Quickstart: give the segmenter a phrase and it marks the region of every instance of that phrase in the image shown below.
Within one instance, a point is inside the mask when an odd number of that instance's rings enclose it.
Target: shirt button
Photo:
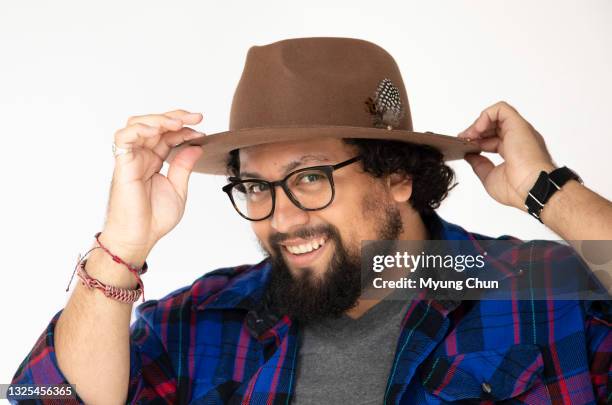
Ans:
[[[490,394],[492,392],[492,388],[490,384],[487,382],[483,382],[481,386],[483,391],[488,394]]]

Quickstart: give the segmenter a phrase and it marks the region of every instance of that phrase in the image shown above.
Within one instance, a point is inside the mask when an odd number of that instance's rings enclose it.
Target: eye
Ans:
[[[264,183],[249,183],[246,188],[248,194],[256,194],[260,193],[265,192],[269,189],[268,185]]]
[[[317,172],[308,172],[303,174],[298,178],[298,182],[302,184],[307,184],[312,183],[326,179],[324,174]]]
[[[232,193],[246,194],[246,190],[244,184],[240,183],[237,183],[236,185],[235,183],[231,189]]]

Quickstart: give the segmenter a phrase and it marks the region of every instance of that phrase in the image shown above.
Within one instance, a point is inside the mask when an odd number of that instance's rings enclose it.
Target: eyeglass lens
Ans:
[[[318,169],[311,169],[295,173],[286,179],[285,183],[294,200],[303,208],[312,210],[322,208],[331,202],[333,194],[333,188],[328,174],[326,171]],[[232,190],[232,196],[234,203],[241,214],[250,219],[255,220],[265,218],[272,212],[273,206],[273,193],[269,183],[261,181],[250,181],[235,184]]]

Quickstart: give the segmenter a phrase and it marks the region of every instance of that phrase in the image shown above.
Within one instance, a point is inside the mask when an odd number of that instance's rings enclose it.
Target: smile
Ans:
[[[309,240],[302,240],[286,241],[283,245],[283,255],[288,264],[298,267],[312,266],[315,262],[319,261],[322,256],[328,250],[327,245],[329,245],[325,237],[319,237],[317,238],[313,238]]]
[[[297,244],[291,244],[285,243],[283,245],[287,251],[295,255],[299,255],[311,252],[317,250],[323,246],[326,242],[326,238],[322,237],[317,238]]]

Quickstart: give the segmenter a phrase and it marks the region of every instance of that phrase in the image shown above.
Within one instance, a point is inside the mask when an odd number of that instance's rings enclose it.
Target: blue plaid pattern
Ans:
[[[395,344],[395,356],[382,402],[386,404],[441,404],[459,401],[474,403],[543,404],[611,404],[612,343],[610,301],[501,300],[491,301],[435,301],[423,297],[412,300],[404,314],[400,338]],[[206,274],[189,286],[184,287],[159,300],[149,300],[137,307],[137,318],[131,327],[131,370],[128,402],[141,404],[287,404],[291,402],[297,364],[299,325],[287,317],[271,318],[261,310],[260,304],[270,271],[270,263],[265,260],[257,264],[219,269]],[[53,319],[15,374],[13,383],[59,384],[67,382],[57,364],[52,334],[61,310]],[[472,241],[476,250],[480,241],[492,238],[467,231],[434,215],[428,221],[438,239]],[[539,245],[536,257],[549,272],[566,257],[556,243]],[[502,237],[516,242],[506,255],[508,270],[520,268],[526,256],[524,243],[508,236]],[[261,322],[267,327],[252,327]]]

